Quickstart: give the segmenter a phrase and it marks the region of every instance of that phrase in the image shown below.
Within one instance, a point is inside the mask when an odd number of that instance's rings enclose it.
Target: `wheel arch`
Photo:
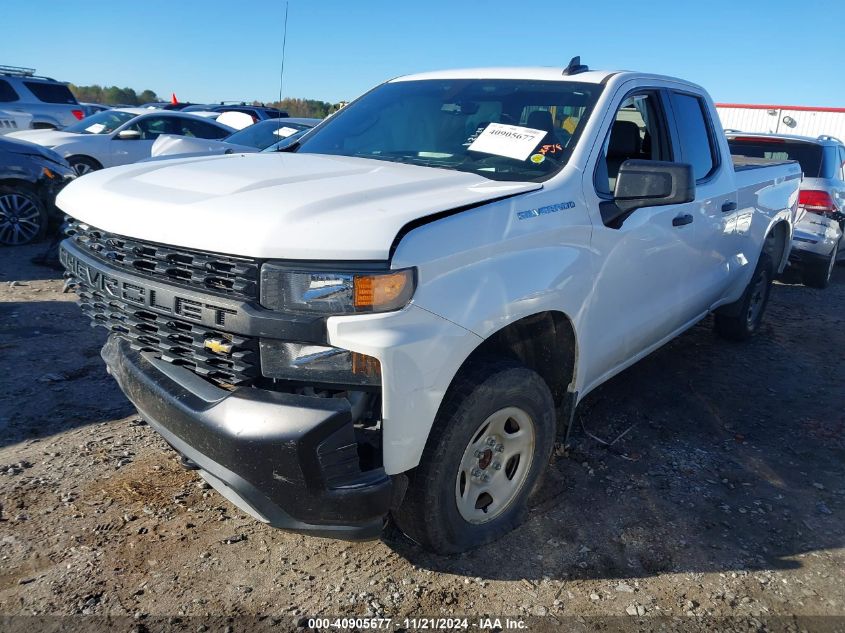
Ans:
[[[558,408],[567,403],[568,394],[575,384],[578,355],[578,344],[576,332],[572,319],[562,311],[548,310],[524,316],[508,323],[484,339],[465,359],[452,379],[450,386],[479,359],[493,357],[507,358],[516,360],[539,374],[548,386]]]
[[[791,232],[789,223],[785,220],[781,219],[775,223],[769,230],[764,241],[763,251],[769,255],[775,265],[775,269],[777,273],[781,273],[787,265],[790,242],[790,236]]]

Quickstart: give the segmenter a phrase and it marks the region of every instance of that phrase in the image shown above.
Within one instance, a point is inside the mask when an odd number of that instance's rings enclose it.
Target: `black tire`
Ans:
[[[715,314],[714,326],[717,334],[726,339],[736,341],[743,341],[752,337],[759,329],[769,299],[774,272],[774,266],[770,256],[762,252],[751,279],[740,299],[735,303],[718,309]]]
[[[46,232],[49,222],[49,217],[45,205],[32,189],[22,185],[0,185],[0,245],[7,246],[15,246],[27,244],[40,240]]]
[[[514,361],[493,359],[475,362],[455,379],[440,407],[419,466],[409,473],[409,485],[402,505],[392,513],[396,525],[410,538],[428,550],[441,554],[457,553],[491,542],[511,531],[523,521],[527,508],[527,500],[537,487],[550,459],[556,432],[555,408],[551,393],[545,381],[535,372]],[[524,472],[520,472],[521,483],[515,485],[512,495],[486,523],[473,523],[463,517],[458,506],[458,491],[463,481],[461,473],[462,464],[473,442],[488,434],[487,430],[479,427],[490,418],[509,408],[515,408],[529,416],[534,435],[533,452]],[[506,476],[510,481],[517,476],[508,474],[510,460],[503,469],[484,471],[495,477]],[[484,498],[484,493],[475,500],[475,511],[480,500]],[[489,462],[485,468],[498,466]]]
[[[70,156],[67,160],[78,176],[81,176],[91,172],[99,170],[103,168],[99,162],[92,158],[79,155],[81,156]]]
[[[837,243],[828,259],[821,262],[812,262],[804,264],[802,268],[802,280],[804,285],[812,288],[823,289],[829,285],[832,274],[838,253],[838,243]]]

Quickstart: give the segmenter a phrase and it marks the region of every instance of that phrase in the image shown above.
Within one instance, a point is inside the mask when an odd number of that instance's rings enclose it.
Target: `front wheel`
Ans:
[[[720,308],[716,311],[714,324],[716,333],[726,339],[740,341],[749,339],[758,331],[769,299],[774,272],[774,267],[771,257],[765,253],[761,253],[757,266],[743,294],[737,302]]]
[[[102,169],[102,165],[95,160],[86,156],[72,156],[67,159],[69,163],[74,170],[77,176],[82,176],[89,173]]]
[[[396,524],[409,537],[427,549],[442,554],[461,552],[490,542],[505,534],[521,523],[527,509],[528,498],[536,487],[549,461],[555,438],[555,412],[553,398],[545,381],[535,372],[513,361],[492,360],[476,363],[457,378],[444,399],[419,466],[409,474],[409,486],[402,505],[392,514]]]
[[[0,245],[14,246],[27,244],[36,241],[42,237],[46,231],[48,223],[48,215],[44,204],[32,190],[21,187],[0,186]]]

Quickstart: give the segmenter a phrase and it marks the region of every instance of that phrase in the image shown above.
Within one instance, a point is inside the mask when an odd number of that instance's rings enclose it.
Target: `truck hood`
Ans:
[[[358,158],[310,154],[258,153],[179,159],[130,165],[89,173],[62,189],[56,204],[74,218],[106,231],[143,240],[201,250],[261,258],[317,260],[387,260],[394,238],[406,224],[429,215],[541,188],[540,183],[496,182],[471,173]]]

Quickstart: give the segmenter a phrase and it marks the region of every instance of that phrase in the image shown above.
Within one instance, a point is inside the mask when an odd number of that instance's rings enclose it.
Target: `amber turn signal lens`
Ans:
[[[378,379],[381,375],[379,362],[376,358],[359,353],[353,351],[352,356],[352,370],[353,374],[362,375]]]
[[[354,297],[353,304],[356,309],[371,310],[377,311],[393,309],[404,306],[410,298],[413,288],[413,273],[408,269],[389,274],[371,275],[356,275],[354,279]]]

